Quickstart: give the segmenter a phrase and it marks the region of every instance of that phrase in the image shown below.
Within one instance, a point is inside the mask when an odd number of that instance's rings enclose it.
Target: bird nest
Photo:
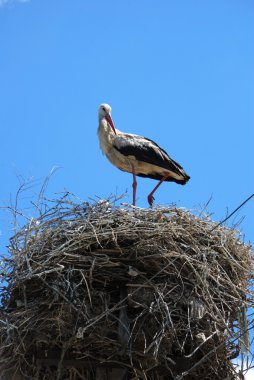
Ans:
[[[10,241],[10,258],[5,260],[3,275],[8,284],[2,295],[2,304],[0,312],[0,370],[1,378],[50,380],[61,379],[97,379],[211,379],[238,378],[231,359],[238,356],[241,346],[248,341],[246,333],[248,326],[244,310],[251,304],[250,293],[251,270],[253,262],[250,246],[244,244],[235,230],[216,225],[208,217],[195,215],[185,210],[174,207],[159,207],[155,209],[142,209],[124,205],[117,207],[106,199],[93,204],[77,202],[65,195],[36,219],[31,219]]]

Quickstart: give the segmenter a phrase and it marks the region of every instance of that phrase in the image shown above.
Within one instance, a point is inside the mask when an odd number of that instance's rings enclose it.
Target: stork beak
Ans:
[[[104,117],[106,117],[106,119],[110,125],[114,133],[116,134],[116,133],[115,129],[114,124],[110,115],[108,114]]]

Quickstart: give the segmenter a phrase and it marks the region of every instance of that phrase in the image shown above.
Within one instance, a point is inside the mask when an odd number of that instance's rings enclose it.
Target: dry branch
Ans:
[[[10,242],[11,258],[5,259],[4,278],[10,283],[2,296],[2,306],[0,312],[0,373],[7,378],[18,373],[21,379],[28,378],[48,380],[59,379],[112,379],[115,370],[119,379],[212,379],[239,378],[234,370],[231,359],[239,354],[239,345],[249,345],[246,331],[249,327],[245,317],[245,311],[252,303],[251,287],[253,260],[250,247],[241,241],[237,231],[220,226],[213,230],[215,223],[207,217],[198,217],[187,211],[176,207],[149,209],[118,207],[105,200],[92,204],[74,202],[70,197],[65,196],[51,205],[38,219],[33,219],[16,233]]]

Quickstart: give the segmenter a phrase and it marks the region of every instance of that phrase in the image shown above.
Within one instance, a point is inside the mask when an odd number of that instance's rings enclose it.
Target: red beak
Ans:
[[[116,134],[116,133],[115,129],[114,124],[110,115],[108,114],[104,117],[106,117],[106,119],[110,125],[114,133]]]

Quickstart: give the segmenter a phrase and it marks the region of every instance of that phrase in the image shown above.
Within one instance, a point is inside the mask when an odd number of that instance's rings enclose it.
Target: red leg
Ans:
[[[165,174],[167,175],[164,175],[162,179],[159,182],[148,196],[148,202],[151,207],[153,204],[154,199],[153,195],[158,188],[165,180],[169,175],[170,174]]]
[[[136,175],[134,169],[135,168],[132,168],[133,180],[133,185],[132,183],[133,191],[133,206],[137,205],[136,204],[136,190],[137,186]]]

